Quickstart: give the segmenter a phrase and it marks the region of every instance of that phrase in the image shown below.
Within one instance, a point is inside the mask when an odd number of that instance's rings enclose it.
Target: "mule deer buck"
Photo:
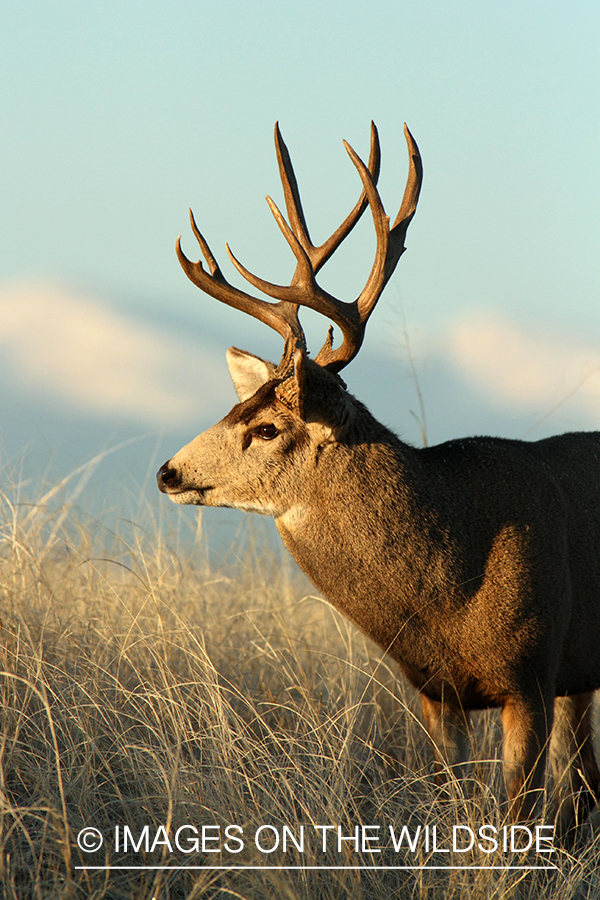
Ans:
[[[285,346],[278,366],[233,347],[227,353],[228,365],[240,402],[219,422],[179,451],[157,472],[158,487],[176,503],[237,508],[273,516],[284,544],[320,591],[396,661],[420,694],[425,722],[433,742],[439,779],[444,766],[465,760],[470,711],[500,706],[503,731],[503,765],[512,818],[525,819],[535,813],[543,786],[546,758],[550,754],[555,780],[556,823],[563,832],[585,817],[600,784],[592,742],[592,698],[600,683],[600,433],[573,433],[533,442],[476,436],[416,450],[380,424],[347,390],[340,374],[360,350],[367,322],[404,249],[405,235],[416,210],[422,179],[422,163],[416,143],[405,127],[411,166],[402,204],[391,230],[376,186],[380,163],[379,139],[373,124],[368,167],[347,143],[345,147],[362,181],[361,199],[336,231],[319,247],[311,242],[289,153],[276,125],[275,141],[288,221],[269,197],[268,204],[297,262],[290,286],[278,286],[251,274],[226,248],[235,267],[253,287],[279,302],[257,298],[228,284],[191,214],[191,225],[208,267],[188,260],[177,243],[179,261],[190,280],[207,294],[264,322],[280,334]],[[375,261],[363,291],[354,302],[341,302],[318,285],[315,277],[369,206],[377,238]],[[316,359],[310,359],[297,311],[300,306],[316,310],[340,328],[343,340],[334,347],[332,325]]]

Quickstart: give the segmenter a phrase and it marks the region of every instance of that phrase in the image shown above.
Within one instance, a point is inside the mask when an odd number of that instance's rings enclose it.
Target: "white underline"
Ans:
[[[533,871],[558,870],[557,866],[553,865],[539,866],[511,866],[475,865],[457,866],[449,865],[429,866],[425,865],[373,866],[334,866],[321,865],[289,866],[261,866],[243,865],[205,866],[191,865],[169,866],[153,865],[139,866],[131,865],[97,866],[92,865],[88,866],[75,866],[74,869],[87,871],[94,870],[102,871],[119,870],[167,870],[171,871],[200,870],[236,871],[257,870],[292,871],[320,870],[325,871],[352,870],[371,871],[394,870],[485,870],[508,871]]]

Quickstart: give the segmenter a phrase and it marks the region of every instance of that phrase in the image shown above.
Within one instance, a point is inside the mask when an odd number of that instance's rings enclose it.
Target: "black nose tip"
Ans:
[[[177,487],[180,483],[180,476],[175,468],[171,467],[170,460],[161,466],[156,475],[159,490],[165,493]]]

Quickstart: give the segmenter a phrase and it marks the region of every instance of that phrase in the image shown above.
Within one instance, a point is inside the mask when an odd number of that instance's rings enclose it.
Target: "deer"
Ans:
[[[560,835],[577,828],[594,806],[600,785],[600,773],[593,746],[593,696],[600,683],[600,432],[569,433],[535,441],[476,436],[425,447],[412,447],[383,425],[348,390],[340,374],[361,349],[367,322],[405,249],[406,232],[415,214],[424,171],[418,145],[405,125],[410,170],[398,215],[391,227],[377,188],[381,157],[378,131],[372,122],[368,165],[344,142],[362,185],[359,200],[337,230],[319,247],[310,238],[290,155],[276,123],[275,146],[288,219],[268,196],[267,202],[297,264],[289,286],[267,282],[246,269],[226,245],[232,265],[265,300],[228,283],[190,212],[191,227],[206,263],[189,261],[177,240],[177,255],[187,277],[204,293],[265,323],[283,338],[283,352],[278,365],[232,346],[227,352],[228,367],[239,401],[223,419],[187,444],[157,471],[158,488],[177,504],[232,508],[272,516],[285,546],[322,595],[388,654],[419,693],[424,722],[434,748],[435,777],[440,784],[468,761],[471,712],[499,707],[502,727],[502,765],[510,820],[527,821],[540,814],[548,759],[554,780],[551,818]],[[337,299],[318,284],[315,277],[369,207],[376,236],[375,259],[364,287],[355,301]],[[310,357],[298,312],[301,306],[322,314],[329,323],[326,339],[315,358]],[[341,342],[334,342],[333,325],[341,332]]]

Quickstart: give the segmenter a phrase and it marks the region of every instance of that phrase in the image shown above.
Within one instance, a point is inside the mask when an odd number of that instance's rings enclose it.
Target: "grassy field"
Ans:
[[[241,554],[234,549],[219,569],[210,564],[203,536],[181,542],[158,526],[126,526],[120,534],[77,512],[68,500],[30,490],[28,498],[16,491],[2,498],[0,528],[0,682],[2,697],[0,740],[0,895],[4,898],[165,898],[312,898],[548,898],[600,898],[600,837],[589,834],[576,854],[470,850],[452,853],[453,825],[461,841],[484,824],[503,829],[497,716],[481,715],[474,735],[477,762],[469,778],[438,790],[430,778],[431,752],[418,717],[414,697],[388,661],[318,597],[284,554],[250,529]],[[98,833],[82,832],[92,826],[103,836],[102,848],[92,851]],[[396,852],[390,829],[398,840],[406,825],[405,840]],[[553,870],[507,868],[550,864]]]

